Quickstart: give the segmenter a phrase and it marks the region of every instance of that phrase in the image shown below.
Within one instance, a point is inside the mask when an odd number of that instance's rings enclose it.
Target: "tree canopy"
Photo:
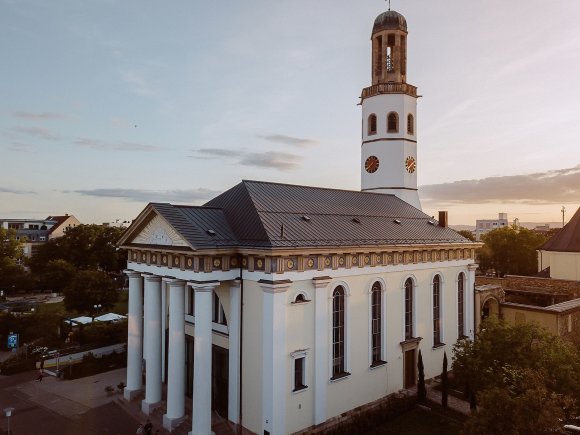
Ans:
[[[85,270],[96,269],[108,272],[120,272],[126,265],[126,255],[124,251],[117,250],[116,243],[124,229],[112,227],[105,227],[97,225],[80,225],[68,230],[64,236],[51,240],[40,247],[35,255],[30,261],[30,267],[35,274],[44,275],[49,268],[49,262],[53,260],[64,260],[76,268]]]
[[[18,261],[23,256],[23,249],[20,241],[16,239],[16,230],[0,228],[0,289],[4,290],[21,289],[26,289],[31,286],[31,282],[30,278]]]
[[[66,309],[70,311],[87,312],[94,312],[94,305],[100,304],[104,311],[112,307],[118,299],[119,295],[113,282],[109,276],[103,271],[91,270],[84,270],[78,272],[64,290],[64,301]]]
[[[547,240],[545,236],[525,228],[524,227],[504,227],[496,229],[482,236],[482,241],[486,244],[478,251],[480,267],[482,271],[493,269],[500,277],[506,274],[525,275],[534,275],[537,271],[537,256],[536,249],[540,247]]]
[[[527,431],[529,424],[544,428],[559,429],[561,422],[579,412],[578,403],[580,399],[580,352],[571,344],[547,332],[536,324],[510,325],[491,317],[483,323],[475,341],[463,340],[454,345],[453,371],[457,381],[465,384],[475,393],[480,407],[467,426],[474,434],[506,433],[510,434],[543,433],[548,430]]]
[[[459,230],[458,233],[469,240],[475,242],[476,240],[476,239],[472,232],[468,230]]]

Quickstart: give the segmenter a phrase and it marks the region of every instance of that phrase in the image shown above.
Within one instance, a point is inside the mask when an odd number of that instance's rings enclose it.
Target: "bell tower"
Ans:
[[[407,24],[405,18],[397,12],[389,10],[375,18],[371,39],[372,45],[372,85],[362,90],[361,99],[363,122],[361,153],[361,191],[392,194],[421,210],[417,187],[417,88],[407,83]]]

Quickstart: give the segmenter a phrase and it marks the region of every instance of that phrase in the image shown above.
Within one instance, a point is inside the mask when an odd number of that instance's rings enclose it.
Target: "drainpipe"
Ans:
[[[244,295],[243,267],[243,257],[244,256],[240,255],[238,260],[240,269],[239,273],[240,285],[240,334],[239,336],[240,342],[239,359],[240,357],[239,366],[239,423],[237,429],[237,433],[242,433],[242,428],[243,416],[242,412],[243,408],[242,403],[243,399],[242,388],[243,378],[242,373],[243,357],[242,359],[243,351],[243,317]]]

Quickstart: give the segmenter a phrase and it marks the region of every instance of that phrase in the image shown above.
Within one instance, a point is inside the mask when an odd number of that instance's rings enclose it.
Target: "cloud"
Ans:
[[[157,90],[153,88],[146,78],[138,72],[134,71],[125,71],[121,72],[121,76],[122,80],[128,84],[130,88],[135,94],[147,97],[151,97],[157,95]]]
[[[271,142],[285,145],[289,145],[299,147],[303,147],[317,144],[318,141],[310,139],[294,137],[281,134],[272,134],[270,135],[257,135],[257,137],[264,139],[267,141]]]
[[[13,116],[19,118],[33,120],[51,120],[62,119],[66,117],[64,115],[52,112],[33,112],[17,111],[12,113]]]
[[[47,140],[55,141],[60,139],[61,137],[57,134],[47,129],[38,127],[15,127],[11,129],[11,131],[35,137],[38,137]]]
[[[195,149],[196,156],[190,156],[193,158],[210,159],[225,158],[237,164],[245,166],[265,168],[271,168],[285,171],[297,169],[304,157],[297,155],[288,153],[271,151],[263,152],[251,152],[236,150],[216,148]]]
[[[450,204],[469,204],[502,203],[510,202],[536,205],[541,204],[556,204],[576,202],[580,202],[580,164],[574,167],[531,174],[490,177],[478,180],[463,180],[455,182],[422,186],[420,190],[422,201],[427,203]]]
[[[273,168],[283,170],[292,170],[298,168],[302,157],[293,154],[273,152],[266,152],[262,153],[247,153],[239,162],[239,163],[246,166],[250,166],[268,168]]]
[[[74,192],[82,195],[106,198],[119,198],[137,202],[165,202],[190,203],[198,201],[204,201],[217,196],[220,192],[204,188],[185,190],[169,190],[161,191],[141,189],[132,189],[112,188],[108,189],[76,190]]]
[[[22,194],[35,194],[36,192],[31,191],[27,191],[16,189],[6,188],[4,187],[0,187],[0,193]]]
[[[125,142],[118,142],[114,143],[88,138],[79,138],[73,142],[76,145],[84,146],[90,148],[97,150],[114,151],[123,151],[148,152],[160,150],[163,148],[161,147],[153,145]]]

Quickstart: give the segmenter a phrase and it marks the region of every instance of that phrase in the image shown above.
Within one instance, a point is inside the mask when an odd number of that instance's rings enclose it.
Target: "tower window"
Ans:
[[[396,133],[399,131],[398,126],[398,114],[395,112],[391,112],[388,114],[387,121],[387,132],[390,133]]]
[[[379,77],[382,73],[383,59],[383,40],[382,36],[378,35],[376,39],[376,52],[377,58],[375,61],[375,69],[376,67],[375,74]]]
[[[411,135],[414,135],[414,118],[412,114],[408,114],[407,119],[407,133]]]
[[[368,119],[368,135],[373,135],[377,133],[377,118],[375,114],[371,114]]]

